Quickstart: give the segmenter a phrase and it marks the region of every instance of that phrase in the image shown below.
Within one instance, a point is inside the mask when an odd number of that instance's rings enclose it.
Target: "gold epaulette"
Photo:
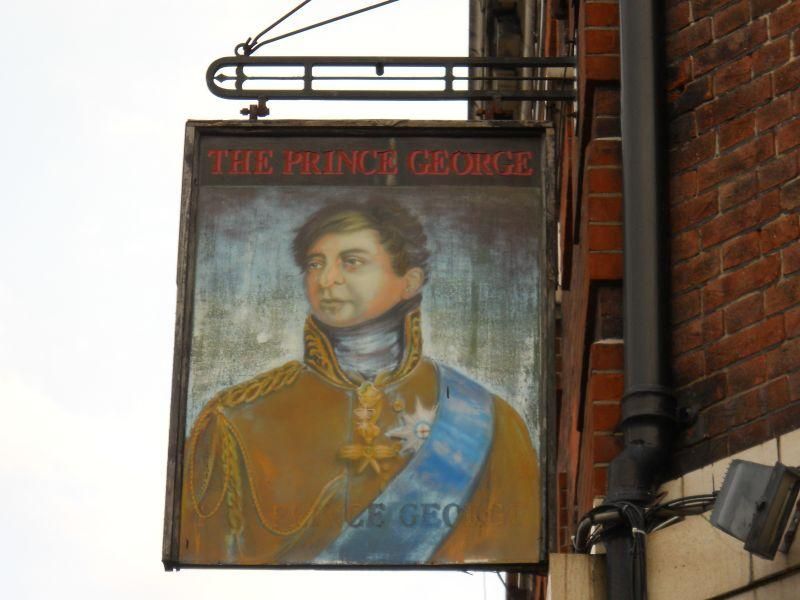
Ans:
[[[282,366],[258,375],[249,380],[222,391],[213,398],[209,404],[227,408],[250,402],[260,397],[266,396],[294,383],[303,368],[302,362],[290,361]]]

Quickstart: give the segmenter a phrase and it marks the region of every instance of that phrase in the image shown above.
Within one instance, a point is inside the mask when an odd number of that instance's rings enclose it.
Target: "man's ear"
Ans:
[[[424,271],[418,267],[413,267],[407,271],[403,277],[406,283],[403,295],[403,299],[408,299],[416,295],[421,289],[425,279]]]

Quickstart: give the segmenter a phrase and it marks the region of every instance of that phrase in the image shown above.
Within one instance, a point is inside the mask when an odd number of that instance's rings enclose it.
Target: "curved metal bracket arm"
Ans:
[[[571,101],[575,99],[575,57],[488,58],[478,57],[276,57],[233,56],[217,59],[207,68],[206,81],[210,91],[220,98],[241,100],[280,99],[360,100],[532,100]]]

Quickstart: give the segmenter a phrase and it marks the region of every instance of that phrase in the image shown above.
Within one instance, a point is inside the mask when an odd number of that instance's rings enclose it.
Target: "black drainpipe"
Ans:
[[[620,0],[621,116],[624,189],[624,292],[625,393],[622,402],[620,428],[624,437],[624,451],[610,463],[607,502],[625,501],[643,505],[652,500],[668,464],[676,419],[675,402],[670,389],[666,328],[668,323],[667,280],[669,269],[665,238],[665,222],[666,160],[662,114],[663,86],[661,53],[663,45],[659,24],[663,19],[662,4],[655,0]],[[633,562],[634,534],[628,527],[606,540],[608,600],[639,599],[646,582],[638,582]]]

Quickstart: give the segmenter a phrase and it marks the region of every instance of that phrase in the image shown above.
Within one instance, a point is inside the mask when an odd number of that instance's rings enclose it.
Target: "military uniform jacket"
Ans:
[[[493,415],[488,449],[463,503],[444,506],[436,502],[436,494],[421,481],[417,500],[403,506],[399,514],[387,515],[376,499],[408,465],[422,446],[436,419],[441,368],[421,354],[420,318],[418,309],[405,317],[405,353],[396,371],[378,375],[374,381],[360,381],[340,369],[328,339],[310,318],[305,326],[305,362],[291,362],[217,394],[200,413],[185,444],[179,557],[183,564],[306,565],[330,563],[331,549],[345,530],[372,527],[391,545],[390,518],[396,527],[427,527],[438,535],[426,562],[434,564],[538,562],[539,556],[540,493],[538,463],[526,427],[514,409],[497,396],[489,396]],[[389,564],[400,561],[367,560],[366,564]]]

